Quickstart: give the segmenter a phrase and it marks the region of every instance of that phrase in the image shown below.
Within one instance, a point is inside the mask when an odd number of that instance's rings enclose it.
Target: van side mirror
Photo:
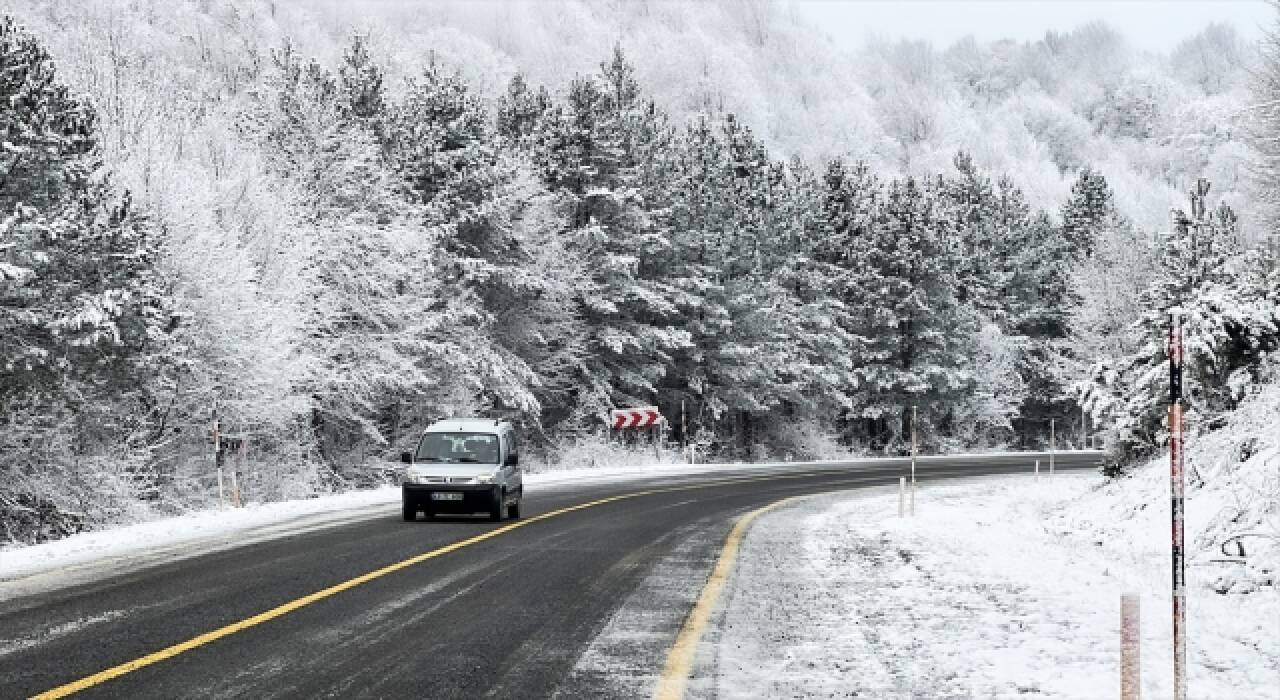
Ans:
[[[402,452],[400,456],[400,461],[406,464],[412,464],[412,454],[409,452]]]
[[[518,466],[519,463],[517,454],[508,454],[506,458],[505,465],[508,466]]]

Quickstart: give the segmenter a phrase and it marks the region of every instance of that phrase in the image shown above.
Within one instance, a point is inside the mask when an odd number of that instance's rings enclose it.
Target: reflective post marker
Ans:
[[[1171,471],[1172,539],[1171,545],[1172,561],[1172,586],[1174,665],[1174,700],[1185,700],[1186,694],[1186,606],[1184,542],[1184,462],[1182,394],[1183,367],[1182,322],[1179,311],[1171,311],[1168,350],[1170,362],[1170,396],[1169,419]]]
[[[1121,598],[1121,700],[1139,700],[1141,694],[1140,673],[1140,600],[1137,594],[1123,594]]]
[[[211,428],[213,445],[213,456],[217,477],[220,507],[225,507],[226,503],[224,484],[224,478],[222,465],[221,444],[220,423],[218,415],[218,406],[216,396],[214,402],[214,407],[212,411],[212,424]]]
[[[1082,403],[1081,408],[1081,440],[1080,445],[1081,449],[1088,449],[1087,436],[1087,417],[1085,408]]]
[[[1050,435],[1049,475],[1052,480],[1055,469],[1055,419],[1051,418],[1050,425],[1051,430]]]
[[[692,458],[689,452],[689,442],[687,434],[687,427],[685,407],[685,400],[681,400],[681,433],[682,451],[688,463],[692,463]]]
[[[916,490],[916,460],[918,448],[917,429],[917,406],[912,406],[912,444],[911,467],[911,481],[910,498],[909,515],[914,516],[915,512]]]

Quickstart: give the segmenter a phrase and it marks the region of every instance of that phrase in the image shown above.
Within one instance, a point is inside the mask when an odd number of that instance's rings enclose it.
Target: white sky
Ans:
[[[1264,0],[812,0],[791,0],[802,13],[826,29],[839,42],[859,43],[869,36],[891,39],[925,39],[942,48],[972,33],[979,41],[1000,39],[1037,40],[1048,30],[1064,31],[1099,19],[1126,35],[1136,48],[1166,52],[1211,22],[1232,24],[1245,40],[1258,40],[1274,23],[1278,13]]]

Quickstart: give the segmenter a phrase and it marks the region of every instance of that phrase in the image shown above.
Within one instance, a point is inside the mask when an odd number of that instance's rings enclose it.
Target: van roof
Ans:
[[[491,433],[511,429],[510,423],[498,420],[490,419],[466,418],[468,419],[449,419],[439,421],[429,426],[425,432],[429,433],[448,432],[468,432]]]

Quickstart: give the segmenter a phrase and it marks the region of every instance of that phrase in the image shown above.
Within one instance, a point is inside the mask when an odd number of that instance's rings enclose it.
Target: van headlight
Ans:
[[[474,482],[480,484],[489,484],[494,483],[498,476],[497,471],[486,474],[482,474],[475,477]]]

